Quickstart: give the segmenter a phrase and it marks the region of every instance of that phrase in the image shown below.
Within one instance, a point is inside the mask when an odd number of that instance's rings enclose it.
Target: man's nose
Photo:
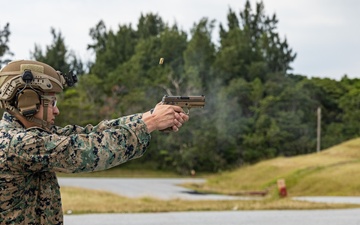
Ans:
[[[55,106],[53,110],[53,114],[58,115],[60,114],[60,112],[57,106]]]

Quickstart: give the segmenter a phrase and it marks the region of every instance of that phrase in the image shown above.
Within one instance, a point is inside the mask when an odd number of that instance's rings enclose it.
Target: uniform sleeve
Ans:
[[[151,137],[147,130],[146,124],[140,119],[129,118],[125,120],[120,119],[108,121],[104,121],[95,126],[90,126],[86,127],[80,132],[72,132],[68,135],[60,135],[59,133],[51,134],[44,134],[35,129],[27,132],[22,138],[20,133],[11,143],[11,147],[15,149],[14,157],[17,157],[18,163],[24,167],[23,169],[29,171],[49,171],[70,173],[89,172],[107,169],[118,165],[132,159],[142,156],[149,144]]]
[[[143,115],[142,113],[140,114],[135,114],[118,118],[119,119],[109,120],[110,121],[105,120],[100,123],[96,126],[90,125],[90,124],[84,127],[83,127],[76,125],[69,125],[63,128],[59,127],[56,127],[56,126],[52,128],[52,132],[57,134],[60,135],[83,134],[87,134],[91,132],[97,131],[101,131],[103,129],[107,129],[108,126],[115,127],[121,125],[127,124],[136,121],[141,120]]]

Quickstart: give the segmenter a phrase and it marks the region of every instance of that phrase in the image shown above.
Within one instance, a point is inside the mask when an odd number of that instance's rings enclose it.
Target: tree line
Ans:
[[[285,38],[281,38],[277,30],[278,19],[275,14],[266,16],[264,2],[257,2],[253,8],[248,0],[238,13],[229,7],[227,15],[227,25],[219,24],[219,43],[215,44],[212,40],[212,36],[216,21],[205,17],[195,23],[189,33],[179,28],[178,24],[167,24],[159,15],[151,13],[145,15],[141,14],[135,28],[130,24],[120,24],[116,30],[108,29],[105,23],[101,20],[88,32],[93,42],[88,44],[88,50],[95,54],[93,62],[82,62],[72,51],[67,48],[61,32],[51,28],[53,38],[52,43],[43,50],[36,44],[29,58],[45,62],[64,72],[72,70],[79,76],[79,84],[74,88],[67,89],[60,97],[59,107],[62,111],[58,119],[59,125],[75,124],[84,125],[90,123],[95,124],[104,118],[109,119],[149,110],[160,101],[163,95],[206,95],[206,108],[190,110],[190,121],[176,134],[160,133],[153,135],[149,151],[139,162],[152,162],[160,169],[169,169],[185,174],[192,170],[214,172],[229,169],[279,156],[292,156],[309,153],[316,151],[317,107],[322,109],[321,138],[321,149],[326,148],[358,136],[360,129],[357,123],[360,118],[360,79],[351,79],[344,75],[340,81],[327,78],[308,78],[307,76],[291,73],[291,65],[297,57]],[[10,26],[8,22],[0,31],[0,63],[7,63],[13,56],[9,48]],[[165,58],[164,64],[159,65],[159,58]]]

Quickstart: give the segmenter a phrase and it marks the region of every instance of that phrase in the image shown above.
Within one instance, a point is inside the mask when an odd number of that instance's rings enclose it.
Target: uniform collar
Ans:
[[[16,128],[25,128],[21,122],[14,116],[7,112],[4,112],[2,119],[4,122],[5,120],[5,122],[10,124]]]

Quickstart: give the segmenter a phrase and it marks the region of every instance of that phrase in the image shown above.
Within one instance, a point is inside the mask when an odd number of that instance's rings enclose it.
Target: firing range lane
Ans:
[[[205,225],[238,225],[242,224],[247,225],[277,225],[281,224],[288,225],[360,225],[360,209],[347,209],[345,210],[265,210],[243,211],[204,212],[181,212],[159,213],[148,213],[102,214],[70,215],[65,215],[64,220],[64,224],[71,225],[151,225]]]
[[[173,199],[196,200],[235,200],[233,199],[247,200],[256,199],[256,197],[248,197],[232,196],[209,194],[205,194],[197,193],[190,189],[179,186],[180,184],[189,183],[201,183],[205,182],[205,179],[197,178],[66,178],[60,177],[58,179],[60,186],[65,186],[78,187],[97,190],[109,191],[122,196],[135,198],[144,197],[151,197],[166,200]],[[360,196],[354,196],[341,197],[335,196],[313,196],[311,197],[300,196],[292,198],[295,200],[331,203],[341,203],[360,204]]]

